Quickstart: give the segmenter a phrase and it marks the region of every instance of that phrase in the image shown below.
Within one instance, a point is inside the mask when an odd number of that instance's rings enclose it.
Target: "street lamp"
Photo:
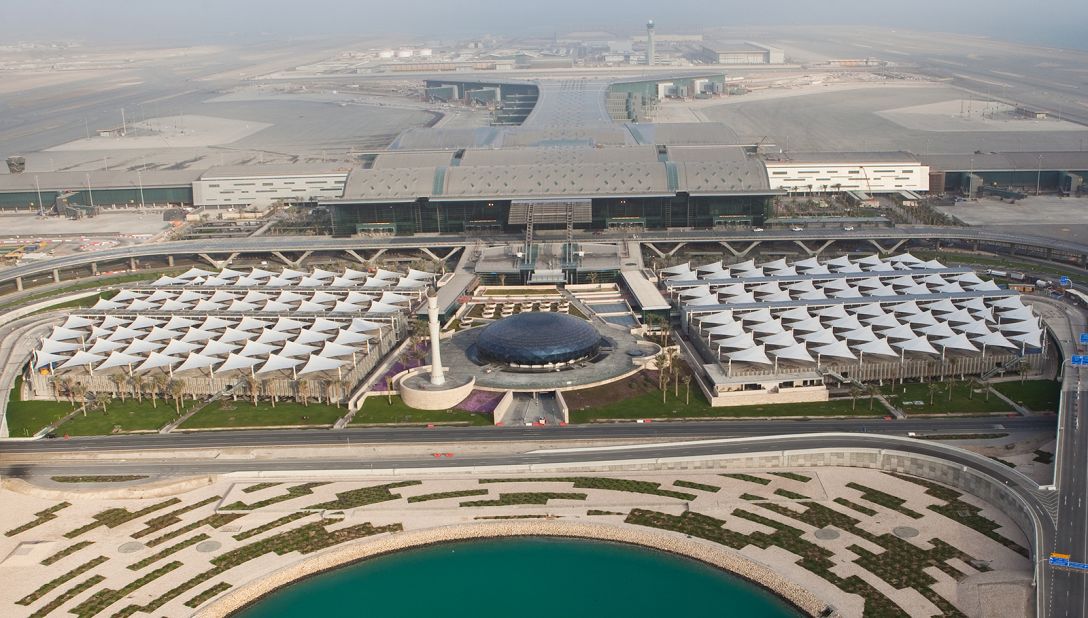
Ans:
[[[1041,181],[1041,167],[1044,156],[1043,154],[1039,154],[1038,156],[1037,175],[1036,196],[1040,195]]]

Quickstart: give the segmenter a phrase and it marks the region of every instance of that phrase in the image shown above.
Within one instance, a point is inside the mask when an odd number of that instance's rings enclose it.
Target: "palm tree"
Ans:
[[[269,396],[272,408],[275,408],[277,398],[276,394],[272,388],[272,381],[265,379],[260,380],[261,389],[265,394]]]
[[[240,380],[245,387],[252,400],[253,405],[257,406],[257,399],[259,392],[259,385],[256,379],[251,375],[244,375]]]
[[[184,384],[179,380],[169,380],[166,384],[167,391],[175,403],[175,408],[177,416],[181,416],[180,403],[184,393]]]
[[[63,376],[58,379],[55,375],[53,381],[55,391],[59,400],[62,395],[74,406],[74,401],[71,388],[73,383],[72,379],[67,376]]]
[[[331,389],[332,381],[327,378],[323,377],[318,379],[317,383],[318,385],[318,404],[324,399],[328,404],[332,404]]]
[[[951,402],[955,385],[956,383],[955,379],[949,379],[948,382],[947,387],[948,401]]]
[[[142,402],[143,390],[145,383],[143,377],[138,374],[135,374],[129,377],[129,381],[133,388],[133,392],[140,402]]]
[[[123,403],[125,400],[125,389],[124,387],[127,381],[127,377],[122,373],[114,373],[109,376],[110,381],[114,384],[117,393]]]
[[[150,377],[148,381],[153,405],[153,408],[157,408],[157,397],[161,394],[165,392],[169,380],[165,374],[157,374],[157,375]]]
[[[935,394],[940,391],[942,387],[940,383],[934,382],[930,382],[927,387],[930,397],[929,403],[932,407],[934,404]]]
[[[692,377],[691,373],[685,373],[682,378],[684,384],[686,389],[685,398],[685,404],[688,405],[690,404],[690,386],[692,381]]]
[[[869,400],[869,410],[872,411],[874,407],[875,397],[880,394],[879,388],[875,385],[870,384],[865,387],[865,391],[868,396]]]
[[[850,394],[852,401],[852,411],[856,409],[856,404],[858,396],[862,394],[864,390],[861,385],[855,383],[851,383],[850,388]]]
[[[309,381],[303,380],[296,380],[294,385],[295,387],[296,396],[300,402],[304,407],[308,407],[308,397],[310,393],[310,385]]]
[[[86,416],[86,400],[85,400],[88,390],[87,386],[81,382],[76,381],[70,386],[70,391],[72,394],[73,400],[83,404],[83,416]]]

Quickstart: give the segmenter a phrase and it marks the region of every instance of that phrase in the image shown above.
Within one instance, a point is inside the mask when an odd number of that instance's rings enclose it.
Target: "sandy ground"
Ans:
[[[721,476],[711,471],[633,472],[595,475],[659,483],[661,488],[694,494],[691,499],[600,489],[573,488],[570,482],[528,482],[522,477],[509,477],[512,482],[481,484],[478,476],[435,472],[387,477],[351,473],[283,473],[279,476],[232,475],[179,481],[74,486],[48,482],[39,487],[8,480],[0,492],[9,529],[66,500],[70,505],[56,512],[57,517],[21,533],[0,537],[0,576],[18,574],[10,586],[0,587],[0,606],[5,615],[23,615],[38,609],[92,573],[106,577],[105,582],[59,605],[57,614],[70,610],[100,588],[120,589],[140,575],[177,559],[183,566],[148,583],[107,610],[112,613],[132,603],[148,603],[210,568],[209,558],[293,528],[322,521],[327,514],[316,511],[248,540],[233,536],[365,486],[416,479],[422,483],[391,489],[399,498],[342,510],[343,520],[324,522],[332,530],[368,523],[378,526],[401,524],[407,534],[476,523],[480,517],[535,515],[558,521],[590,521],[618,529],[646,530],[623,522],[631,508],[643,508],[678,515],[689,510],[726,520],[730,529],[743,534],[774,531],[767,526],[732,514],[738,508],[801,529],[803,539],[833,552],[834,571],[841,576],[857,575],[913,615],[933,615],[937,609],[914,589],[895,589],[859,565],[852,544],[879,553],[883,549],[842,529],[817,535],[814,527],[739,497],[748,492],[795,511],[805,508],[795,500],[774,494],[776,490],[792,491],[859,520],[858,527],[872,534],[894,534],[924,549],[930,547],[930,539],[939,538],[971,556],[985,561],[1001,577],[985,580],[987,598],[1003,595],[1005,609],[1019,615],[1025,608],[1025,579],[1030,580],[1028,560],[982,535],[926,508],[939,502],[918,485],[872,470],[837,468],[795,470],[811,478],[807,481],[783,478],[757,470],[746,471],[769,481],[765,484]],[[861,615],[862,601],[802,568],[797,557],[778,547],[762,549],[749,545],[738,552],[812,592],[847,616]],[[335,547],[304,557],[296,552],[263,555],[215,577],[235,590],[339,549]],[[948,563],[969,577],[960,583],[934,568],[928,571],[937,581],[932,588],[973,616],[979,616],[977,588],[967,584],[980,572],[955,558]],[[100,527],[67,539],[64,535],[92,521],[93,516],[111,507],[136,511],[172,497],[181,501],[112,528]],[[570,492],[587,494],[585,500],[553,499],[546,505],[477,506],[459,504],[516,492]],[[921,514],[919,519],[863,501],[858,490],[845,486],[852,482],[878,488],[905,500],[907,507]],[[107,559],[80,578],[68,581],[24,606],[13,604],[39,587],[99,555]],[[315,480],[328,481],[308,495],[239,511],[221,508],[236,501],[251,504],[284,494],[286,488]],[[1003,513],[966,495],[963,501],[982,507],[982,515],[999,523],[1000,533],[1024,546],[1027,540]],[[211,581],[185,590],[153,613],[165,616],[190,615],[184,603],[215,582]],[[215,513],[239,513],[242,517],[215,528],[203,523],[158,544],[150,542],[157,536],[200,521]],[[208,535],[201,543],[177,548],[145,567],[127,568],[199,533]],[[485,495],[407,502],[409,496],[464,490],[487,491]],[[49,565],[41,565],[41,561],[82,539],[95,543]],[[839,496],[874,508],[878,514],[868,517],[830,501]],[[691,547],[733,552],[710,542],[666,533]],[[148,534],[140,532],[164,515],[186,507],[160,529]],[[673,485],[677,479],[721,488],[716,493]],[[391,538],[388,534],[355,541],[359,548]],[[593,509],[618,513],[614,515],[586,515]],[[280,483],[275,486],[251,489],[259,482]],[[502,477],[502,473],[487,473],[485,478]]]
[[[49,148],[46,152],[67,151],[101,151],[195,147],[221,145],[235,142],[267,128],[271,124],[189,114],[172,117],[159,117],[133,123],[126,135],[114,137],[94,136]]]
[[[1015,107],[1002,103],[964,99],[954,99],[935,103],[881,111],[877,114],[905,128],[916,131],[970,131],[995,132],[1012,131],[1035,132],[1058,131],[1088,131],[1088,127],[1054,118],[1039,120],[1029,119],[1015,115]]]

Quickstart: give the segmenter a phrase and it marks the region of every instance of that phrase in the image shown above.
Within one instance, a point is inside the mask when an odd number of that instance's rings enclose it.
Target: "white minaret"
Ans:
[[[646,63],[647,66],[653,66],[655,63],[655,25],[653,20],[649,20],[646,27],[647,31]]]
[[[435,386],[442,386],[444,383],[444,369],[442,363],[440,349],[440,330],[439,326],[437,297],[433,291],[428,294],[428,313],[430,340],[431,356],[431,372],[430,383]]]

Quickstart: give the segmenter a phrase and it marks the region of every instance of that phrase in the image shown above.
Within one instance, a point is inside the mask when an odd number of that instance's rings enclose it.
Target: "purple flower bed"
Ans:
[[[477,390],[473,390],[468,397],[456,406],[455,409],[477,413],[492,413],[505,393]]]
[[[372,384],[370,391],[385,392],[387,389],[388,380],[401,373],[409,369],[415,368],[424,365],[428,363],[429,351],[426,344],[421,343],[416,345],[416,349],[420,351],[421,360],[417,361],[415,359],[409,360],[409,353],[410,349],[406,348],[404,353],[392,364],[387,372],[379,379]]]

